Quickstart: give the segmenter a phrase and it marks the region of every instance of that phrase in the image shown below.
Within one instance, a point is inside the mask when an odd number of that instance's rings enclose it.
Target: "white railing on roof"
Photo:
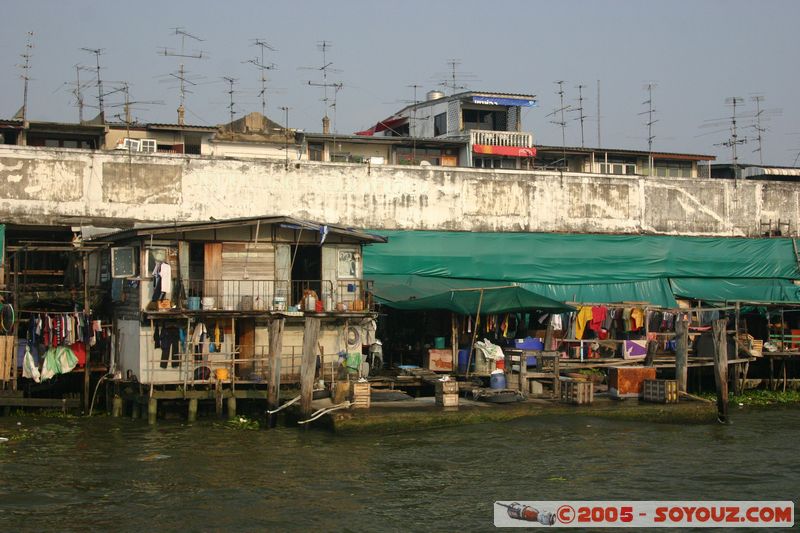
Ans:
[[[533,146],[533,135],[530,133],[480,130],[471,130],[470,133],[471,144],[499,146],[524,147],[529,147]]]

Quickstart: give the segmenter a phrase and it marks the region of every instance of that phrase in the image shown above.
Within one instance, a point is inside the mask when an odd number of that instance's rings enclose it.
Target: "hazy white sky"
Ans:
[[[258,70],[246,61],[259,55],[251,40],[261,37],[278,50],[267,54],[266,61],[278,66],[269,72],[268,116],[283,124],[282,106],[289,106],[289,126],[320,132],[324,107],[321,90],[307,84],[322,81],[318,71],[301,69],[323,65],[317,41],[332,42],[327,59],[339,72],[332,72],[328,81],[344,83],[337,95],[335,128],[342,134],[361,130],[388,116],[414,98],[413,85],[419,85],[418,99],[441,82],[451,59],[460,60],[458,71],[468,89],[539,95],[540,107],[524,111],[523,128],[534,133],[537,144],[561,145],[561,130],[546,115],[559,106],[555,80],[565,80],[566,103],[577,106],[578,84],[584,84],[585,145],[597,146],[597,83],[600,79],[602,146],[647,150],[645,83],[655,82],[654,150],[715,154],[721,162],[731,161],[730,149],[715,145],[728,139],[730,124],[708,122],[732,115],[725,97],[743,97],[739,134],[749,142],[739,147],[740,161],[758,163],[753,95],[763,95],[763,155],[765,164],[791,165],[800,151],[800,103],[797,99],[800,4],[797,0],[543,1],[288,1],[243,1],[93,2],[82,0],[31,0],[3,3],[0,39],[3,49],[0,116],[10,118],[22,104],[23,85],[19,69],[28,31],[34,31],[28,117],[41,120],[78,121],[78,111],[67,83],[75,82],[75,64],[94,65],[94,57],[80,48],[104,48],[102,77],[107,91],[120,81],[130,82],[132,100],[165,102],[138,106],[133,115],[143,122],[177,122],[178,83],[160,81],[176,70],[180,59],[157,54],[162,47],[181,48],[172,28],[179,26],[205,40],[187,43],[187,50],[201,49],[208,59],[185,59],[186,68],[196,83],[186,101],[188,123],[215,124],[229,121],[227,85],[222,76],[236,77],[234,100],[237,115],[260,110]],[[579,121],[570,120],[566,133],[567,145],[580,145]],[[86,104],[97,105],[97,88],[84,89]],[[121,102],[118,94],[106,97],[107,105]],[[93,73],[81,72],[82,80],[92,80]],[[108,107],[107,118],[122,110]]]

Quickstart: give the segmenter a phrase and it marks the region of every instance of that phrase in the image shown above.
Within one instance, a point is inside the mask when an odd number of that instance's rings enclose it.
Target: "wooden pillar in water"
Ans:
[[[118,395],[113,396],[112,417],[121,417],[123,410],[123,403],[122,398]]]
[[[188,422],[195,422],[197,418],[198,408],[198,398],[190,398],[188,405]]]
[[[134,399],[131,403],[131,420],[138,420],[141,416],[141,405],[139,402],[138,398],[134,398]]]
[[[713,322],[713,333],[715,352],[715,364],[714,368],[717,399],[718,418],[721,422],[728,423],[728,371],[727,338],[727,319],[722,318]]]
[[[675,323],[676,343],[676,378],[678,391],[687,392],[688,368],[688,323],[680,313]]]
[[[152,425],[156,424],[157,418],[157,412],[158,412],[157,408],[158,402],[156,398],[150,397],[148,401],[148,424]]]
[[[267,401],[267,410],[272,411],[279,407],[280,397],[280,377],[282,353],[282,339],[285,319],[281,318],[275,318],[270,322],[269,329],[269,377]],[[267,416],[267,427],[274,427],[276,422],[277,415],[273,414]]]
[[[237,403],[237,398],[233,395],[233,391],[231,391],[231,396],[227,398],[227,406],[228,414],[227,412],[228,419],[233,419],[236,417]]]
[[[316,370],[316,364],[317,344],[320,326],[320,319],[315,317],[306,317],[305,324],[303,342],[303,348],[300,374],[301,384],[301,412],[304,417],[309,416],[312,412],[313,389]]]

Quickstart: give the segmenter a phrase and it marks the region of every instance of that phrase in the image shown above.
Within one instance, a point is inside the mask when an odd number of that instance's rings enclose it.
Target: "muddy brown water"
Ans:
[[[228,429],[224,424],[204,421],[193,425],[167,421],[150,428],[145,422],[103,417],[86,418],[0,417],[0,437],[13,439],[0,444],[0,531],[204,531],[208,530],[277,531],[317,529],[323,531],[492,531],[492,503],[496,500],[660,500],[796,500],[800,490],[800,408],[785,409],[733,411],[733,425],[680,425],[608,420],[589,417],[543,417],[387,435],[341,436],[323,431]]]

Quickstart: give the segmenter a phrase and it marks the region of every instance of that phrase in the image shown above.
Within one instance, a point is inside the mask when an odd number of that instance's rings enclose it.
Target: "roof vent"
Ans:
[[[432,90],[427,93],[427,101],[431,101],[443,98],[446,96],[443,92],[436,90]]]

